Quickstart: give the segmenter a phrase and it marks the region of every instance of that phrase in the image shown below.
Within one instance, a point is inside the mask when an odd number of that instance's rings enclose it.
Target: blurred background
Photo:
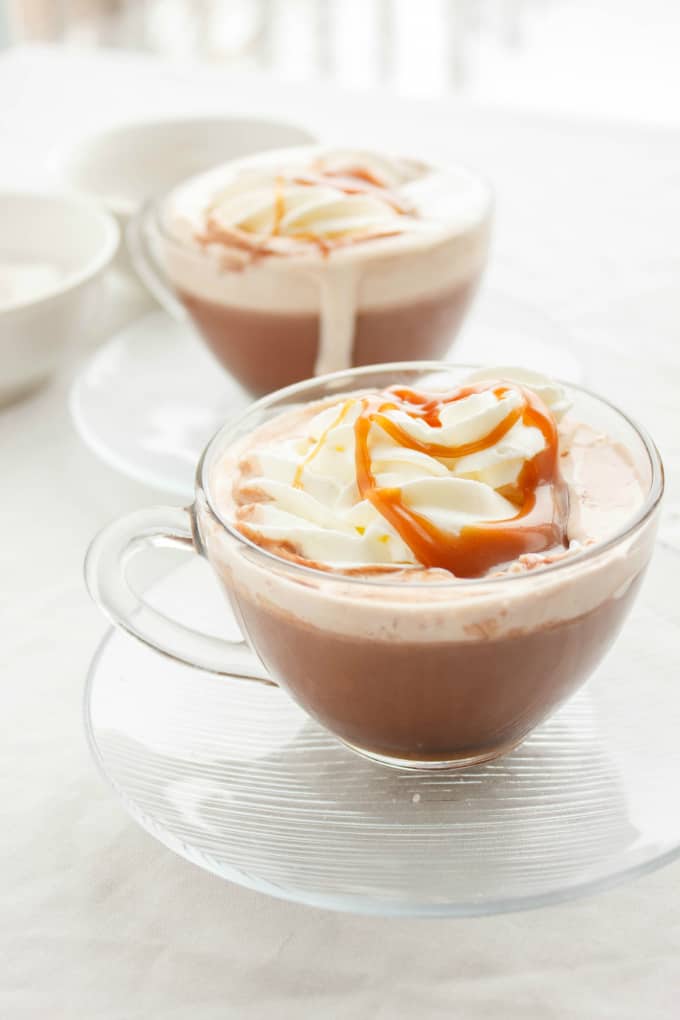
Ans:
[[[109,47],[148,52],[176,59],[213,62],[233,69],[272,72],[279,79],[334,82],[349,88],[385,88],[406,96],[431,97],[453,92],[481,102],[657,123],[680,122],[680,4],[675,0],[531,0],[0,0],[0,47],[27,42],[60,42],[75,48]]]

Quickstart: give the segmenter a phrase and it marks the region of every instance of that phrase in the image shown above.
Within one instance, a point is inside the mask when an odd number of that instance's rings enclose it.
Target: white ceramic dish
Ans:
[[[54,152],[50,158],[51,169],[62,184],[98,200],[123,223],[135,212],[143,201],[167,190],[184,178],[224,161],[267,149],[303,144],[314,140],[314,136],[302,128],[278,121],[222,116],[199,116],[125,124],[73,141]]]
[[[0,192],[0,366],[0,404],[11,401],[45,380],[60,363],[69,340],[87,326],[96,306],[96,293],[103,271],[113,259],[119,242],[119,231],[115,220],[95,204],[75,196],[28,192]]]
[[[119,332],[87,362],[75,382],[71,394],[71,410],[78,433],[99,457],[120,472],[191,502],[195,465],[210,435],[229,417],[253,401],[217,363],[189,326],[176,321],[163,311],[153,312]],[[452,360],[485,364],[523,364],[570,382],[583,382],[581,367],[570,335],[541,311],[503,294],[488,292],[479,297],[449,355]]]

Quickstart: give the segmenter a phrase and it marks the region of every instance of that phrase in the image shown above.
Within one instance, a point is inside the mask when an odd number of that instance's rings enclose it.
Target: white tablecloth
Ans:
[[[80,705],[84,674],[106,624],[90,603],[80,575],[87,540],[110,517],[167,498],[111,472],[83,447],[70,424],[66,404],[69,383],[90,342],[82,339],[57,380],[30,400],[0,414],[0,573],[2,606],[1,671],[0,1018],[119,1020],[242,1018],[446,1018],[672,1020],[680,1007],[680,862],[643,879],[588,900],[516,915],[432,922],[357,918],[287,904],[229,885],[174,856],[133,824],[90,762],[81,728]],[[630,408],[657,436],[669,468],[669,503],[680,501],[680,246],[680,133],[542,119],[442,103],[398,102],[386,95],[342,96],[321,88],[275,87],[265,79],[163,65],[130,56],[68,56],[48,50],[23,50],[0,57],[0,183],[39,183],[44,177],[45,151],[62,137],[127,116],[201,109],[270,113],[308,123],[322,135],[389,145],[437,158],[459,158],[485,169],[497,185],[500,211],[490,284],[541,305],[576,331],[590,382]],[[119,321],[135,311],[120,290],[112,315]]]

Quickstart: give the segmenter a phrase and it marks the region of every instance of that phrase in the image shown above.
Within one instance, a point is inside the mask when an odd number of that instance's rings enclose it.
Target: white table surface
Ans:
[[[0,485],[1,671],[0,1017],[115,1020],[246,1018],[446,1018],[672,1020],[680,1002],[680,863],[594,898],[523,914],[435,922],[365,919],[294,906],[227,884],[176,857],[135,826],[90,762],[81,729],[80,704],[85,671],[106,626],[85,593],[80,568],[88,540],[105,521],[132,508],[164,500],[165,496],[114,474],[81,445],[69,420],[65,399],[71,379],[94,339],[79,338],[58,379],[33,398],[0,414]],[[313,89],[118,55],[77,55],[27,48],[0,57],[0,184],[40,184],[45,178],[45,152],[62,138],[130,116],[199,110],[275,113],[310,125],[325,136],[396,146],[440,158],[461,158],[486,170],[496,185],[500,204],[491,284],[541,305],[576,331],[590,382],[628,407],[656,434],[669,470],[669,502],[680,503],[680,133],[589,122],[582,124],[465,107],[453,102],[423,103]],[[99,333],[135,315],[144,302],[119,288]]]

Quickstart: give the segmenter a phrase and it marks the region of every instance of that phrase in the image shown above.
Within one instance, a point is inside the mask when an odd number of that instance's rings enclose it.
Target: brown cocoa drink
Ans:
[[[396,379],[379,387],[355,388],[283,410],[216,453],[206,464],[209,504],[197,514],[201,543],[228,592],[243,630],[270,673],[315,718],[354,748],[391,765],[454,766],[493,758],[514,746],[586,680],[613,641],[633,601],[651,552],[655,524],[642,513],[653,472],[647,447],[625,417],[593,397],[525,371],[501,368],[451,380],[423,372],[416,385]]]
[[[262,394],[313,375],[319,344],[319,318],[315,315],[278,314],[233,308],[200,299],[187,292],[179,294],[209,347],[221,363],[228,366],[241,383],[253,394]],[[359,365],[408,360],[418,357],[435,359],[445,355],[462,320],[473,292],[473,284],[467,283],[446,294],[407,305],[358,312],[355,322],[352,363]]]
[[[441,357],[450,347],[480,278],[488,246],[491,205],[489,191],[477,176],[460,169],[441,169],[376,154],[308,147],[265,154],[228,164],[181,185],[169,195],[159,212],[159,252],[169,279],[216,358],[251,392],[260,394],[310,376],[364,364]]]
[[[508,751],[582,684],[613,642],[632,602],[640,580],[639,574],[622,597],[608,600],[582,616],[516,636],[479,641],[399,642],[340,635],[299,623],[294,615],[261,606],[241,592],[237,596],[237,614],[241,625],[272,675],[281,679],[294,697],[311,711],[318,721],[351,745],[385,758],[454,762],[483,761]]]

